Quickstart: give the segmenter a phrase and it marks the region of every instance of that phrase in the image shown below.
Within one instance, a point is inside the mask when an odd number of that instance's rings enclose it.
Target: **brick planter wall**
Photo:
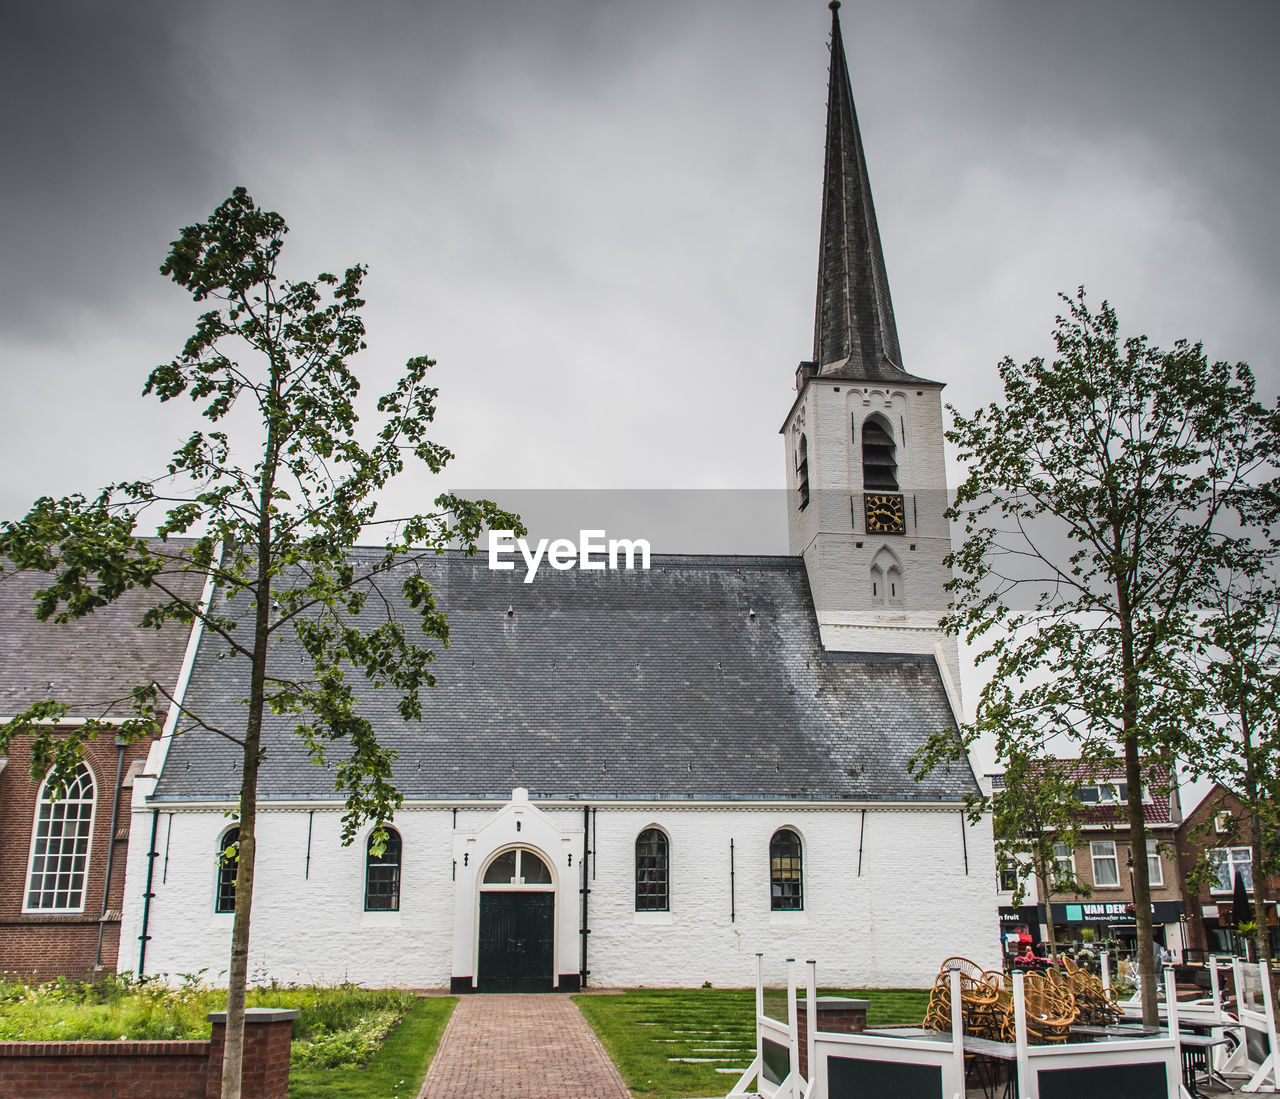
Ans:
[[[242,1092],[244,1099],[287,1099],[290,1049],[294,1019],[299,1015],[296,1010],[261,1008],[246,1008],[245,1044],[242,1077]],[[213,1025],[208,1058],[208,1078],[210,1082],[205,1099],[219,1099],[223,1058],[225,1046],[225,1012],[214,1012],[208,1016]]]
[[[0,1042],[0,1096],[27,1099],[72,1099],[82,1096],[98,1099],[217,1099],[221,1086],[222,1055],[225,1044],[225,1012],[210,1014],[214,1036],[208,1041],[82,1042]],[[243,1081],[243,1099],[287,1099],[290,1042],[297,1010],[246,1009],[246,1036]]]
[[[869,1000],[841,997],[817,997],[818,1033],[856,1034],[865,1031]],[[800,998],[797,1002],[797,1018],[800,1054],[800,1074],[808,1080],[807,1049],[807,1001]]]

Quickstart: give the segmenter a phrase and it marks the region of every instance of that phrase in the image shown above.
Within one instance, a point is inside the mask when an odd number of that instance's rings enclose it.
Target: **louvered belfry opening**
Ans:
[[[866,489],[898,490],[897,467],[895,456],[896,447],[892,436],[884,426],[874,419],[864,423],[862,444],[863,480]]]

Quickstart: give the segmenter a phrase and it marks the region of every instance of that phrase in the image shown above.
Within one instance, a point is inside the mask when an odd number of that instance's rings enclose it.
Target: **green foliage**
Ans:
[[[1071,763],[1064,763],[1041,752],[1023,750],[1022,746],[1010,746],[1004,774],[1005,788],[994,791],[992,797],[974,800],[970,813],[990,807],[998,865],[1017,869],[1019,881],[1010,904],[1022,905],[1029,880],[1038,881],[1044,902],[1053,893],[1072,893],[1088,896],[1092,887],[1076,878],[1073,859],[1069,865],[1055,860],[1055,846],[1061,844],[1073,852],[1082,835],[1081,804],[1075,794],[1080,782]]]
[[[225,991],[204,985],[199,974],[184,975],[175,987],[161,979],[135,980],[128,974],[105,976],[97,982],[78,982],[63,978],[37,986],[18,981],[0,982],[0,1040],[52,1041],[93,1040],[168,1040],[208,1038],[211,1030],[206,1014],[225,1008]],[[387,1034],[417,1001],[415,994],[402,990],[368,990],[349,984],[330,986],[253,988],[248,993],[249,1006],[297,1008],[291,1062],[298,1066],[360,1066],[367,1062]]]
[[[678,990],[635,990],[616,995],[578,995],[573,999],[611,1057],[633,1095],[644,1099],[725,1094],[736,1077],[715,1071],[719,1068],[745,1069],[754,1056],[754,990],[702,989]],[[868,1025],[920,1024],[927,1007],[928,990],[887,989],[855,990],[820,989],[820,995],[840,995],[869,999]],[[712,1059],[684,1062],[677,1058]]]
[[[199,302],[212,302],[176,357],[152,370],[143,392],[165,402],[185,397],[199,404],[207,425],[179,445],[161,476],[107,486],[96,496],[41,497],[22,520],[0,528],[0,553],[17,567],[49,574],[35,609],[38,617],[63,622],[82,617],[140,586],[156,593],[141,625],[199,621],[208,640],[251,666],[243,721],[217,725],[211,715],[182,710],[181,728],[201,727],[240,746],[242,753],[235,911],[229,977],[225,1099],[236,1099],[255,865],[257,772],[264,756],[263,715],[288,715],[317,765],[335,756],[335,790],[344,795],[343,841],[350,842],[365,822],[374,821],[376,845],[403,799],[391,781],[395,752],[381,744],[359,704],[359,684],[391,689],[404,722],[421,719],[420,691],[434,686],[432,644],[448,644],[447,620],[417,564],[452,543],[472,554],[484,526],[524,531],[517,518],[489,503],[441,495],[433,513],[390,521],[377,519],[379,494],[410,458],[435,475],[452,455],[427,437],[438,392],[425,381],[432,359],[411,357],[398,383],[375,402],[380,422],[370,438],[357,435],[359,383],[348,361],[365,348],[360,266],[302,281],[285,280],[277,271],[287,227],[280,215],[260,209],[240,187],[203,223],[183,229],[160,270]],[[51,769],[55,788],[69,780],[89,738],[111,727],[94,721],[68,730],[48,723],[66,712],[57,700],[45,700],[0,726],[0,752],[16,734],[31,735],[34,778]],[[155,729],[161,704],[180,705],[155,682],[139,684],[132,696],[134,719],[119,732],[129,741]],[[268,671],[270,645],[290,633],[308,658],[301,670]],[[172,578],[191,569],[212,577],[217,586],[207,605],[185,595]],[[388,532],[378,553],[357,559],[349,552],[375,523]],[[396,583],[413,614],[401,622],[381,597],[383,583]],[[140,533],[144,517],[155,521],[160,542],[148,542]],[[176,549],[167,539],[194,535],[194,545]]]
[[[954,426],[947,434],[969,471],[950,514],[964,525],[965,539],[950,558],[952,603],[945,627],[982,648],[979,658],[991,674],[966,740],[990,733],[1004,759],[1010,745],[1038,744],[1055,736],[1071,741],[1086,756],[1108,758],[1127,735],[1162,751],[1184,748],[1200,713],[1184,661],[1191,642],[1191,599],[1217,572],[1247,549],[1240,522],[1266,524],[1276,517],[1275,459],[1280,450],[1280,415],[1257,402],[1252,374],[1245,364],[1210,363],[1200,345],[1181,341],[1165,353],[1140,336],[1120,341],[1116,314],[1106,302],[1092,314],[1081,289],[1057,319],[1055,361],[1001,362],[1004,399],[966,417],[952,408]],[[941,737],[919,761],[926,768],[948,752]]]
[[[325,1069],[299,1066],[296,1061],[290,1075],[290,1099],[412,1099],[417,1095],[456,1002],[454,997],[428,997],[419,999],[366,1065],[358,1068]]]
[[[1207,722],[1196,664],[1199,594],[1249,559],[1258,540],[1270,546],[1280,503],[1280,413],[1259,403],[1248,365],[1209,361],[1200,345],[1179,341],[1166,353],[1140,335],[1121,340],[1115,311],[1105,302],[1092,313],[1081,288],[1056,320],[1054,361],[1001,362],[1003,400],[966,416],[951,408],[955,424],[947,434],[968,470],[949,515],[963,524],[964,539],[950,557],[952,603],[943,625],[979,650],[978,661],[988,672],[974,722],[963,729],[964,743],[989,736],[1002,762],[1020,751],[1078,756],[1102,770],[1121,757],[1130,791],[1128,826],[1131,843],[1141,850],[1147,833],[1138,788],[1159,796],[1176,780],[1175,759],[1190,755]],[[1147,860],[1138,859],[1133,873],[1146,1022],[1157,1019]],[[912,762],[917,776],[956,756],[960,746],[940,734]]]

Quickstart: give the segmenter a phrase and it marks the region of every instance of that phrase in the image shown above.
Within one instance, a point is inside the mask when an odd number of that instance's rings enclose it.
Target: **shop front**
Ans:
[[[1068,940],[1100,943],[1116,941],[1122,953],[1132,954],[1136,947],[1137,925],[1134,906],[1126,901],[1106,902],[1081,901],[1077,903],[1056,903],[1051,906],[1055,927],[1060,928]],[[1186,946],[1181,923],[1185,908],[1181,901],[1156,901],[1151,904],[1154,940],[1180,957]]]

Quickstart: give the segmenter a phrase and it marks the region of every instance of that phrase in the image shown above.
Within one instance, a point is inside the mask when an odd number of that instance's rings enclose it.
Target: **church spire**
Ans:
[[[902,380],[905,376],[865,158],[856,115],[838,16],[839,0],[831,0],[832,23],[824,188],[813,360],[820,375],[872,381]]]

